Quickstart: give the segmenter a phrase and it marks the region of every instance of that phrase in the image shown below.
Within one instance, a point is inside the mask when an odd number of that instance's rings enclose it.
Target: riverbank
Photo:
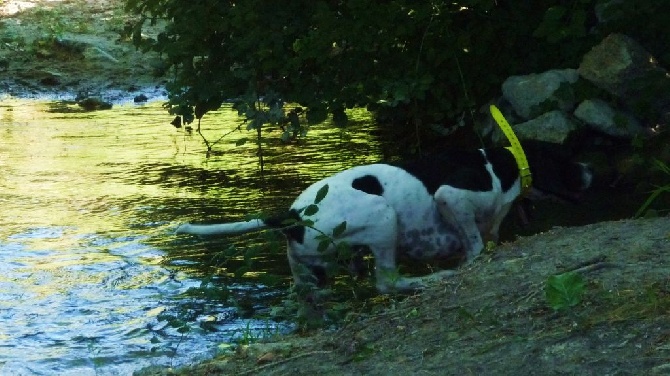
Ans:
[[[278,338],[273,342],[244,346],[210,361],[178,370],[164,368],[143,370],[136,375],[423,375],[667,375],[670,370],[670,222],[667,217],[598,223],[581,227],[560,228],[500,245],[454,277],[402,301],[390,300],[386,309],[379,314],[362,317],[335,331],[323,331],[306,337],[292,336]],[[548,277],[573,271],[582,276],[585,284],[579,303],[562,310],[554,310],[545,296]]]
[[[160,76],[160,60],[151,54],[144,54],[133,46],[129,37],[130,16],[123,13],[123,1],[104,0],[100,1],[72,0],[29,0],[0,2],[0,31],[2,38],[0,45],[0,90],[7,95],[24,98],[54,98],[66,100],[97,98],[110,102],[122,102],[136,99],[147,100],[164,98],[165,79]]]

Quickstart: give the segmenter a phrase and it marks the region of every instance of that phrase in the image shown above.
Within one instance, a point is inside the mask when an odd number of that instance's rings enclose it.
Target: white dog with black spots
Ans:
[[[497,241],[499,228],[514,202],[522,193],[519,169],[512,153],[506,147],[465,151],[454,150],[401,165],[373,164],[351,168],[312,184],[300,194],[287,211],[271,218],[212,225],[182,224],[176,232],[196,235],[239,234],[270,228],[280,228],[287,237],[289,262],[295,283],[321,283],[336,250],[335,243],[343,241],[355,249],[367,248],[374,257],[376,288],[381,292],[404,292],[422,288],[430,281],[454,274],[450,269],[419,277],[400,276],[397,272],[397,259],[400,254],[419,260],[442,258],[462,253],[467,263],[478,257],[488,241]],[[532,174],[534,191],[571,200],[590,186],[593,176],[591,169],[585,164],[573,162],[559,145],[540,142],[524,142],[523,146]],[[324,234],[330,234],[338,226],[343,229],[329,247],[318,249]],[[308,216],[304,209],[318,201],[318,212]],[[320,190],[324,193],[324,185],[328,191],[324,198],[316,200]],[[305,227],[305,220],[312,221]]]

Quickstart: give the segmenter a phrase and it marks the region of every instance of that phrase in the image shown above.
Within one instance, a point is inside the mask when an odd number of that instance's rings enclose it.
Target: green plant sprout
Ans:
[[[545,297],[551,308],[557,311],[573,307],[580,303],[585,290],[585,282],[583,277],[579,274],[575,272],[569,272],[551,276],[547,279],[545,287]]]

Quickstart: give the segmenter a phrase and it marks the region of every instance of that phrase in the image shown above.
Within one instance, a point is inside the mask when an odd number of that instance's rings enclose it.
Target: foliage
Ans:
[[[634,217],[638,218],[642,216],[647,213],[650,206],[662,193],[670,192],[670,184],[665,184],[657,187],[652,191],[648,197],[635,214]],[[670,176],[670,167],[662,161],[653,158],[653,160],[655,167],[666,175]]]
[[[545,298],[553,310],[563,310],[575,306],[580,303],[585,290],[585,282],[582,276],[574,271],[562,274],[550,276],[547,280],[545,287]]]
[[[321,327],[341,323],[360,303],[359,298],[370,295],[374,289],[370,283],[361,283],[352,272],[360,272],[359,257],[346,242],[337,240],[346,230],[346,221],[341,222],[328,232],[315,227],[314,221],[306,217],[310,217],[319,212],[319,205],[328,194],[329,187],[326,183],[317,191],[313,203],[301,209],[302,220],[289,219],[284,222],[285,228],[296,226],[302,226],[307,227],[319,233],[316,238],[319,242],[317,250],[331,267],[325,270],[325,277],[330,281],[331,287],[318,286],[318,281],[310,282],[311,273],[304,276],[302,284],[293,286],[289,295],[279,304],[272,308],[271,317],[275,319],[288,319],[294,321],[302,329]],[[352,292],[354,297],[348,297]]]
[[[126,0],[126,9],[141,16],[132,29],[134,42],[141,48],[160,52],[173,75],[167,107],[172,113],[183,116],[188,123],[219,107],[226,101],[234,101],[238,110],[248,118],[248,128],[258,130],[266,124],[282,127],[284,140],[304,135],[308,126],[322,121],[331,113],[336,125],[341,126],[347,123],[346,108],[367,107],[375,112],[379,119],[404,125],[412,132],[454,126],[460,118],[498,94],[500,85],[509,75],[539,72],[550,68],[578,66],[582,55],[609,33],[615,31],[631,34],[660,57],[662,63],[670,62],[666,49],[670,36],[663,32],[669,4],[652,0],[547,0],[514,2],[490,0],[426,1],[301,0],[278,2],[255,0],[231,1],[207,0]],[[143,24],[165,22],[165,30],[153,39],[142,36]],[[284,103],[297,103],[298,109],[286,109]]]

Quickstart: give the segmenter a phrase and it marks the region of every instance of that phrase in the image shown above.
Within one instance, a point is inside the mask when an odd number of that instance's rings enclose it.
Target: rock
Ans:
[[[514,125],[513,128],[518,137],[522,140],[527,139],[538,140],[562,144],[566,141],[572,132],[579,128],[563,111],[555,110],[546,113],[536,118],[526,122]]]
[[[40,83],[46,86],[57,86],[61,84],[60,80],[57,76],[53,75],[49,75],[44,77],[39,80]]]
[[[102,99],[93,97],[89,97],[81,100],[76,103],[86,111],[91,111],[111,109],[113,104],[103,101]]]
[[[606,23],[616,18],[612,13],[617,11],[620,7],[623,0],[611,0],[597,3],[594,7],[594,11],[596,18],[599,23]]]
[[[135,96],[133,100],[134,100],[134,103],[140,103],[149,101],[147,96],[143,94],[138,94],[140,95]]]
[[[565,95],[558,95],[557,91],[562,85],[575,83],[580,78],[576,69],[564,69],[562,70],[551,70],[543,73],[520,76],[511,76],[503,83],[502,88],[503,97],[511,103],[517,113],[526,120],[530,119],[546,111],[537,108],[538,105],[548,100],[555,101],[558,109],[565,111],[570,111],[575,107],[574,96],[570,92]]]
[[[636,118],[631,115],[617,111],[604,101],[599,99],[586,100],[581,103],[574,112],[574,116],[585,123],[591,128],[595,130],[614,137],[631,138],[646,131]]]
[[[662,120],[666,122],[670,121],[670,77],[666,71],[658,65],[655,59],[640,45],[632,39],[622,34],[611,34],[585,55],[579,68],[579,74],[600,88],[619,98],[639,117],[654,121]]]
[[[86,49],[88,45],[87,43],[72,39],[61,38],[57,38],[53,40],[53,48],[56,48],[63,52],[73,56],[82,55]]]

